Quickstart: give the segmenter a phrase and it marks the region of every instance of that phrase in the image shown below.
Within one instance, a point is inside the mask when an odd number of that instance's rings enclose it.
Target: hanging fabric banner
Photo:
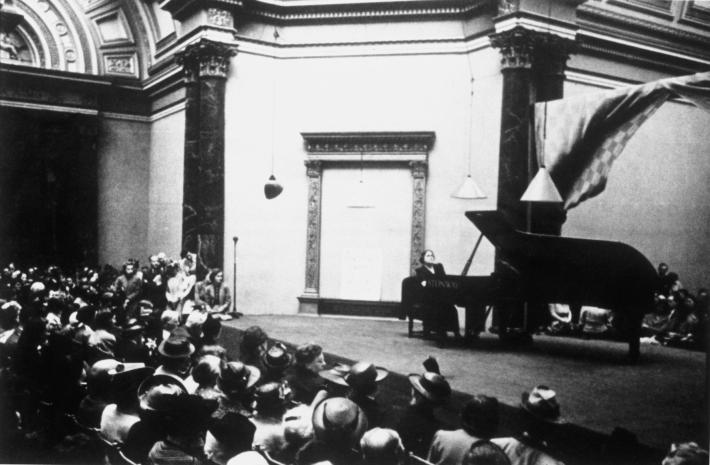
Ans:
[[[705,110],[710,112],[710,71],[691,75],[666,79],[620,89],[583,95],[547,102],[547,111],[543,110],[545,102],[535,104],[535,126],[537,154],[544,153],[544,162],[564,201],[564,209],[570,209],[582,202],[603,192],[613,163],[640,126],[666,101],[671,98],[680,97]]]

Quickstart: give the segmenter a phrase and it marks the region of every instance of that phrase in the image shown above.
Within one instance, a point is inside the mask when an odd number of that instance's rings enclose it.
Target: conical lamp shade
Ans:
[[[542,166],[527,188],[520,200],[522,201],[535,202],[563,203],[563,200],[552,179],[549,173],[544,166]]]
[[[473,179],[470,174],[465,177],[463,182],[461,185],[451,196],[455,198],[464,199],[483,199],[487,197],[483,192],[478,186]]]

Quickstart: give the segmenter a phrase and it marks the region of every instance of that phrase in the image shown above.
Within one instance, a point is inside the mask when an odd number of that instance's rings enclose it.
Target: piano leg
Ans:
[[[642,318],[631,317],[629,318],[630,322],[628,330],[628,342],[629,346],[628,351],[628,355],[629,361],[633,364],[637,363],[640,357],[640,338],[641,334]]]
[[[615,313],[621,324],[617,327],[622,331],[628,343],[628,352],[627,356],[630,363],[634,364],[637,363],[640,357],[640,340],[643,315],[637,315],[638,312],[633,309],[627,308],[619,308]]]

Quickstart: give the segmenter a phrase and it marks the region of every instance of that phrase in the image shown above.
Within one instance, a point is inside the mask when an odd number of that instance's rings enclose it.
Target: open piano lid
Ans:
[[[498,251],[498,259],[523,280],[530,294],[544,294],[545,300],[553,303],[556,295],[561,301],[578,300],[590,303],[609,304],[629,300],[635,301],[652,299],[653,292],[657,289],[659,280],[655,268],[645,256],[629,245],[618,242],[562,237],[521,232],[513,228],[500,211],[470,211],[465,214]]]

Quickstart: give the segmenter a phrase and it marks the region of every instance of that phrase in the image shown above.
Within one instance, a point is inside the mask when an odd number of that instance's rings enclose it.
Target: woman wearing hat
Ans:
[[[102,434],[107,438],[113,441],[123,443],[127,438],[130,428],[140,420],[139,413],[139,401],[136,393],[140,384],[155,371],[152,367],[147,367],[142,363],[127,363],[118,365],[107,373],[111,376],[110,389],[112,399],[115,403],[109,404],[105,407],[101,415],[100,428]]]
[[[260,371],[255,367],[247,365],[241,362],[229,362],[222,364],[218,381],[218,386],[225,396],[220,399],[219,411],[225,411],[236,412],[247,416],[251,415],[250,407],[251,407],[253,389],[257,384],[260,378]]]

